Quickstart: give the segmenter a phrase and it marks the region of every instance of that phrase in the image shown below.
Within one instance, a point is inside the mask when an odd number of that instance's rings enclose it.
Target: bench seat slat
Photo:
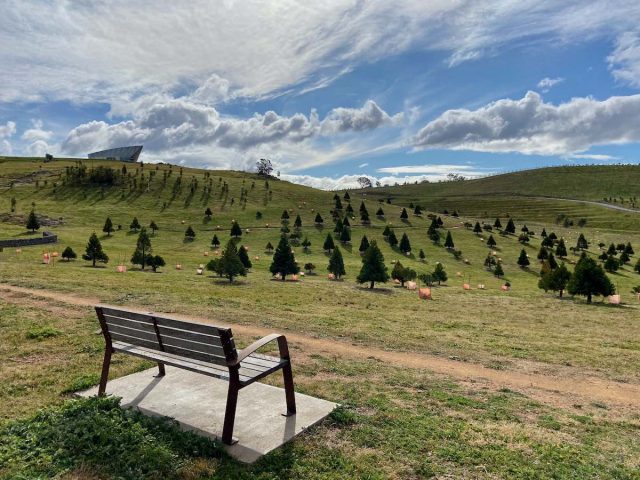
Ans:
[[[184,357],[163,352],[118,341],[114,341],[113,346],[114,350],[122,352],[145,359],[163,363],[172,366],[200,373],[225,380],[229,380],[229,373],[227,368],[223,366],[209,363],[192,361]],[[251,377],[240,373],[240,382],[251,382]]]
[[[151,323],[151,317],[156,318],[159,324],[171,328],[182,329],[209,335],[219,336],[221,330],[227,332],[231,330],[225,327],[221,327],[171,318],[163,315],[159,315],[152,312],[146,313],[134,312],[117,308],[104,306],[100,306],[104,315],[134,320],[146,323]]]

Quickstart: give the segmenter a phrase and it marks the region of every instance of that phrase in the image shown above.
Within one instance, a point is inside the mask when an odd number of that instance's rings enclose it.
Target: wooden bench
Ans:
[[[279,334],[270,334],[238,352],[235,346],[231,329],[181,320],[151,313],[141,313],[110,306],[99,305],[95,307],[106,345],[98,395],[104,395],[108,378],[112,353],[120,352],[157,362],[160,376],[165,376],[165,364],[228,381],[229,385],[222,437],[222,441],[229,445],[235,443],[232,436],[239,390],[276,371],[283,370],[287,415],[294,415],[296,411],[292,370],[286,337]],[[259,348],[276,339],[279,344],[279,358],[255,353]]]

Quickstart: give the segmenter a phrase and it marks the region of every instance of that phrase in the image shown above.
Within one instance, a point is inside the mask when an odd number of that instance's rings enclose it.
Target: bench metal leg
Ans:
[[[165,371],[165,367],[164,363],[158,362],[158,366],[159,372],[157,376],[158,377],[160,377],[165,376],[166,372]]]
[[[105,393],[109,372],[111,356],[112,356],[112,351],[108,348],[106,348],[105,351],[102,370],[101,378],[98,391],[98,396],[103,396]]]
[[[284,381],[286,399],[287,411],[287,416],[294,415],[296,412],[296,404],[295,399],[293,378],[291,365],[292,364],[288,363],[282,368]]]
[[[228,445],[232,445],[237,442],[233,440],[233,432],[236,410],[239,387],[238,383],[237,383],[232,380],[229,383],[229,385],[223,429],[222,442]]]

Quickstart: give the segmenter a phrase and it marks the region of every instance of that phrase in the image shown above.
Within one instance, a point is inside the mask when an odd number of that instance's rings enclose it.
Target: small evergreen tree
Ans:
[[[439,244],[440,240],[440,234],[438,230],[437,229],[433,229],[429,228],[428,235],[431,241],[435,244]]]
[[[362,202],[361,200],[361,204],[359,208],[359,212],[361,213],[367,211],[366,207],[363,200]]]
[[[95,267],[97,262],[108,263],[109,258],[105,252],[103,251],[102,246],[96,234],[93,232],[89,239],[83,258],[84,260],[92,262],[92,266]]]
[[[350,196],[348,192],[345,192],[345,193],[343,197],[345,201],[350,201]]]
[[[625,252],[627,251],[622,251],[620,255],[619,261],[621,266],[626,264],[629,263],[630,259],[629,255]]]
[[[478,235],[482,233],[482,227],[481,227],[479,222],[477,220],[474,226],[473,231],[473,232],[477,234]]]
[[[406,209],[404,208],[403,207],[400,217],[401,220],[407,220],[408,218],[408,214]]]
[[[495,240],[492,235],[490,235],[486,243],[490,248],[494,248],[497,244]]]
[[[132,256],[131,260],[132,264],[137,264],[141,265],[142,270],[144,271],[148,256],[151,254],[152,250],[151,242],[145,228],[142,228],[137,239],[136,248]]]
[[[108,235],[106,236],[110,236],[113,231],[115,230],[112,222],[109,216],[107,218],[103,227],[102,231]]]
[[[394,231],[392,229],[389,234],[388,239],[389,245],[392,247],[396,247],[394,246],[398,245],[398,241]]]
[[[352,215],[354,212],[353,208],[349,202],[345,211],[347,215]]]
[[[67,261],[78,258],[77,257],[77,255],[71,247],[67,246],[62,253],[61,257]]]
[[[141,227],[137,217],[134,217],[130,225],[130,230],[132,230],[135,232],[137,232]]]
[[[520,253],[519,257],[517,261],[518,265],[522,268],[527,268],[530,264],[530,262],[525,250],[523,248]]]
[[[283,223],[288,223],[290,218],[290,216],[287,210],[285,209],[282,214],[281,217],[282,224]]]
[[[308,237],[305,237],[301,244],[305,252],[309,252],[310,246],[311,246],[311,242],[308,239]]]
[[[350,230],[347,228],[343,228],[343,229],[340,235],[340,240],[343,244],[347,244],[350,243],[351,239],[351,237]]]
[[[408,237],[406,233],[403,233],[403,234],[400,241],[399,246],[400,251],[404,253],[409,253],[411,250],[411,245]]]
[[[558,243],[557,247],[556,248],[556,252],[555,252],[557,256],[562,258],[567,256],[567,250],[565,244],[564,239],[561,238]]]
[[[185,232],[185,240],[189,241],[193,241],[195,239],[196,235],[196,234],[192,227],[190,226],[189,225]]]
[[[344,265],[343,257],[339,248],[335,248],[332,253],[330,257],[328,266],[327,270],[334,275],[336,279],[340,279],[346,273]]]
[[[159,228],[156,223],[152,220],[150,223],[149,227],[152,231],[152,235],[156,236],[155,235],[156,231],[160,229]]]
[[[607,254],[611,256],[613,256],[617,254],[617,251],[615,245],[612,243],[611,243],[607,251]]]
[[[211,244],[214,249],[218,249],[220,245],[220,241],[216,234],[215,233],[212,239]]]
[[[241,260],[236,247],[236,243],[231,239],[222,253],[218,267],[220,272],[231,282],[238,276],[246,276],[247,272],[245,267]]]
[[[422,215],[422,210],[420,206],[418,205],[416,205],[414,209],[414,215],[418,216]]]
[[[213,214],[213,213],[210,207],[207,207],[205,211],[205,215],[208,220],[210,220]]]
[[[360,254],[364,254],[364,253],[367,249],[369,247],[369,243],[368,239],[366,235],[364,235],[361,240],[360,244],[359,249]]]
[[[554,270],[557,268],[558,268],[558,264],[554,257],[553,253],[550,252],[547,260],[551,269]]]
[[[635,271],[640,274],[640,258],[638,258],[634,267],[634,271]]]
[[[317,213],[315,217],[314,223],[318,226],[321,226],[323,223],[323,219],[320,213]]]
[[[499,261],[498,261],[495,266],[494,271],[494,275],[499,278],[500,278],[504,275],[504,271],[502,265],[503,264]]]
[[[424,262],[426,258],[426,256],[423,250],[424,249],[420,249],[419,254],[419,258],[421,262]]]
[[[270,241],[269,241],[265,247],[265,251],[269,253],[273,252],[274,248]]]
[[[545,228],[544,227],[541,233],[541,237],[543,238],[546,238],[547,237],[547,233]]]
[[[598,295],[607,296],[615,293],[615,288],[603,270],[593,259],[583,254],[575,267],[574,272],[567,286],[568,292],[572,295],[581,295],[587,297],[587,303],[592,303],[592,295]]]
[[[628,255],[634,255],[634,250],[630,242],[628,242],[625,247],[625,248],[624,252]]]
[[[545,260],[548,258],[548,254],[547,249],[541,246],[537,256],[538,260],[544,261]]]
[[[384,283],[388,281],[389,277],[388,270],[384,263],[384,257],[377,245],[376,241],[372,240],[369,247],[365,252],[362,258],[362,267],[357,279],[357,283],[369,283],[369,288],[373,289],[376,282],[380,282]]]
[[[380,207],[379,207],[376,213],[376,216],[380,218],[383,218],[385,215],[383,209]]]
[[[166,265],[164,258],[159,255],[149,255],[147,258],[147,264],[152,268],[153,272],[157,272],[157,269]]]
[[[583,250],[589,249],[588,248],[588,243],[584,235],[581,232],[577,240],[576,249]]]
[[[294,228],[298,230],[300,230],[302,227],[302,221],[300,215],[298,214],[294,222]]]
[[[385,239],[389,239],[388,238],[391,232],[391,229],[389,225],[386,225],[384,229],[382,234]]]
[[[513,219],[509,218],[509,220],[506,227],[505,228],[505,232],[509,233],[510,234],[515,234],[516,229]]]
[[[334,230],[334,234],[335,233],[339,235],[342,232],[343,228],[343,223],[341,219],[339,217],[335,224]]]
[[[342,210],[343,207],[341,201],[339,197],[338,196],[335,200],[335,210]]]
[[[448,277],[443,265],[439,262],[437,262],[434,270],[431,276],[433,280],[433,281],[437,281],[439,286],[442,282],[447,282]]]
[[[230,236],[237,239],[241,237],[242,235],[242,230],[238,222],[233,222],[230,232]]]
[[[347,229],[351,227],[349,220],[346,216],[343,221],[343,231],[346,227]]]
[[[39,229],[40,229],[40,224],[38,219],[34,211],[35,210],[31,210],[26,223],[26,228],[31,231],[34,232]]]
[[[247,250],[244,246],[241,245],[238,249],[238,256],[243,265],[247,270],[252,268],[252,263],[249,257]]]
[[[299,274],[299,268],[296,262],[290,245],[287,238],[283,236],[275,250],[272,263],[270,267],[270,271],[273,275],[280,274],[283,282],[288,274]]]
[[[393,268],[391,273],[391,277],[395,280],[400,281],[402,287],[406,281],[410,281],[416,279],[417,273],[413,269],[403,266],[400,261],[397,261]]]
[[[450,250],[455,248],[454,241],[453,243],[452,235],[450,231],[447,231],[447,235],[444,243],[444,247]]]
[[[501,222],[499,218],[496,218],[496,219],[493,226],[497,229],[501,229],[502,227],[502,226]]]
[[[607,258],[604,263],[604,268],[607,272],[612,273],[618,270],[619,268],[619,262],[614,256],[610,255]]]
[[[326,252],[331,252],[334,250],[335,246],[332,236],[329,234],[327,234],[325,241],[323,245],[323,250]]]
[[[571,278],[571,274],[563,262],[559,267],[551,271],[550,276],[548,280],[548,288],[555,292],[559,292],[559,297],[562,298],[563,297],[563,293],[567,286]]]
[[[309,262],[304,265],[304,267],[305,271],[309,274],[312,274],[316,267],[313,263]]]

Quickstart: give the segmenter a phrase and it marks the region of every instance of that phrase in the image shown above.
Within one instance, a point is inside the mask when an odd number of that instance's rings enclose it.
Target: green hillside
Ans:
[[[576,166],[541,168],[469,180],[412,184],[375,188],[359,191],[374,199],[391,199],[393,203],[404,205],[415,203],[435,211],[454,210],[472,216],[487,218],[509,215],[524,221],[554,222],[560,215],[575,219],[585,218],[591,226],[600,228],[640,230],[640,166],[610,166]]]

